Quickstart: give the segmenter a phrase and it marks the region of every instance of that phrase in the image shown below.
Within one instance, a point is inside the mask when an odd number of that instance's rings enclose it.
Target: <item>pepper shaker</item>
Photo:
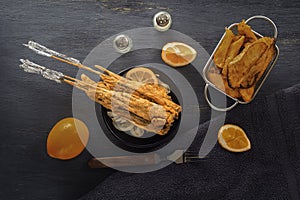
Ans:
[[[172,22],[171,15],[167,12],[163,11],[156,13],[153,19],[153,26],[159,31],[167,31],[170,27]]]
[[[116,36],[116,37],[113,42],[113,45],[116,50],[121,53],[126,53],[130,51],[133,45],[132,46],[132,41],[130,37],[124,34],[123,34]]]

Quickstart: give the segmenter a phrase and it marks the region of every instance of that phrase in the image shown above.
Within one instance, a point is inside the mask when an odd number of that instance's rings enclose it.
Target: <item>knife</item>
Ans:
[[[170,155],[163,158],[157,154],[156,153],[150,154],[141,155],[125,156],[106,157],[98,158],[93,158],[88,161],[88,166],[91,168],[97,168],[118,167],[142,166],[147,165],[154,165],[158,164],[163,161],[171,161],[176,163],[177,164],[192,162],[201,160],[198,155],[199,152],[193,151],[176,150],[171,154]]]

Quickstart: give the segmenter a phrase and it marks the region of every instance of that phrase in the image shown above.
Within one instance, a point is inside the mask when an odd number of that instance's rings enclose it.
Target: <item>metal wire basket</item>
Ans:
[[[277,61],[279,54],[279,49],[277,45],[275,43],[275,52],[273,57],[271,61],[265,71],[263,75],[257,83],[255,87],[254,93],[250,101],[243,101],[245,100],[235,98],[227,94],[227,93],[220,89],[213,83],[208,79],[207,74],[209,70],[212,66],[215,66],[213,60],[214,55],[221,43],[225,35],[225,33],[224,33],[216,47],[210,57],[205,66],[203,70],[203,76],[206,83],[204,90],[204,93],[206,100],[211,108],[218,111],[228,111],[235,107],[236,105],[241,104],[247,104],[251,102],[255,97],[259,91]],[[227,96],[234,101],[234,103],[228,107],[221,108],[217,106],[212,103],[208,96],[208,88],[211,87],[217,90]],[[259,16],[252,16],[244,22],[248,23],[253,20],[256,19],[261,19],[265,20],[270,23],[273,27],[274,29],[274,33],[273,37],[276,43],[276,40],[278,35],[278,31],[276,26],[274,22],[272,20],[265,16],[257,15]],[[237,27],[239,23],[233,23],[227,28],[231,30],[232,30],[236,28]],[[252,32],[259,38],[264,37],[259,33],[257,32],[252,29]]]

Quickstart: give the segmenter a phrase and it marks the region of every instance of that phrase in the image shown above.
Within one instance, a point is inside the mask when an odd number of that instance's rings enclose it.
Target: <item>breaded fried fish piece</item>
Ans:
[[[216,51],[213,59],[216,66],[222,69],[224,66],[227,54],[230,46],[232,42],[235,37],[234,33],[230,30],[228,28],[224,29],[226,30],[225,35],[220,45]]]
[[[230,96],[234,98],[240,98],[241,96],[238,89],[234,89],[230,87],[229,88],[228,82],[226,76],[216,73],[209,72],[208,75],[209,80],[219,89],[223,91]]]
[[[262,67],[258,76],[257,79],[258,81],[261,78],[264,72],[272,60],[275,54],[275,42],[273,38],[273,46],[272,44],[268,50],[267,55],[265,62],[263,67],[262,65]]]
[[[253,32],[252,31],[250,26],[246,24],[245,20],[241,20],[243,21],[239,23],[238,26],[238,31],[239,35],[244,35],[246,38],[245,42],[246,41],[253,42],[257,40],[257,38]]]
[[[242,87],[244,88],[248,88],[253,86],[261,77],[271,61],[275,52],[275,48],[274,45],[271,45],[264,53],[254,66],[252,67],[251,68],[247,74],[248,75],[245,75],[241,84]]]
[[[243,81],[245,76],[250,70],[257,62],[268,48],[273,44],[273,39],[272,39],[268,37],[264,37],[259,39],[247,47],[228,64],[228,72],[227,76],[228,78],[229,86],[233,88],[237,88],[241,86],[241,84]]]
[[[222,74],[225,76],[227,76],[227,67],[230,61],[231,62],[235,56],[237,56],[240,51],[240,50],[244,43],[245,36],[241,36],[241,37],[230,45],[227,55],[227,58],[226,58],[224,66],[222,70]]]
[[[240,87],[239,92],[241,95],[244,101],[247,102],[251,101],[252,97],[254,93],[255,86],[252,86],[252,87],[244,89],[245,88],[241,88]]]

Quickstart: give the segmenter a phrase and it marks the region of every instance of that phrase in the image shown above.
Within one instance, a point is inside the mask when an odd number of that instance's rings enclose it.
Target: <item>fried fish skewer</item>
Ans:
[[[59,83],[65,82],[87,93],[91,92],[95,95],[99,97],[94,100],[96,100],[96,102],[100,103],[107,108],[111,108],[111,95],[114,91],[105,91],[105,89],[97,86],[100,84],[97,85],[93,84],[92,85],[80,80],[74,78],[63,74],[60,72],[48,69],[45,67],[34,63],[28,60],[25,60],[21,59],[22,64],[19,66],[22,68],[27,72],[41,74],[44,78],[49,79],[55,81]],[[158,127],[153,126],[149,125],[152,122],[146,120],[141,117],[137,116],[132,117],[131,115],[132,114],[127,111],[127,115],[125,110],[121,109],[121,110],[116,112],[119,113],[119,114],[140,127],[153,132],[159,132]],[[124,102],[115,102],[115,104],[121,104]],[[161,133],[165,132],[166,131],[161,131]],[[50,76],[54,74],[56,76]],[[105,105],[105,99],[107,103]],[[99,98],[100,95],[101,98]]]
[[[174,115],[175,114],[177,118],[180,111],[181,111],[181,107],[177,104],[172,101],[165,88],[159,85],[149,84],[142,84],[138,82],[129,80],[110,71],[105,68],[98,65],[95,65],[96,68],[108,74],[106,75],[101,72],[95,70],[80,63],[80,61],[76,59],[57,52],[39,44],[30,40],[27,44],[23,44],[38,54],[49,57],[68,64],[84,69],[100,76],[104,83],[111,87],[109,89],[120,90],[124,90],[131,93],[135,91],[141,96],[149,99],[161,105],[168,106]],[[155,93],[151,92],[155,90]]]
[[[46,67],[38,65],[28,60],[21,59],[22,64],[19,66],[27,72],[41,74],[45,78],[61,83],[62,81],[67,83],[83,91],[91,98],[96,102],[99,103],[108,109],[112,110],[117,114],[127,119],[136,125],[146,130],[157,133],[162,135],[167,133],[175,119],[175,115],[169,111],[167,107],[162,106],[148,100],[140,97],[134,94],[130,94],[125,92],[120,92],[111,90],[102,82],[97,83],[90,80],[88,82],[86,77],[82,76],[83,80],[79,80],[56,71],[48,69]]]
[[[97,71],[80,63],[78,60],[71,57],[67,57],[66,55],[62,54],[50,49],[35,42],[31,41],[24,45],[37,53],[44,56],[50,57],[62,62],[84,69],[100,76],[103,81],[100,83],[109,87],[110,90],[124,91],[128,93],[134,93],[139,96],[147,99],[161,105],[172,114],[173,117],[178,118],[179,114],[181,111],[181,106],[173,102],[167,92],[165,88],[159,85],[153,84],[142,84],[138,82],[129,80],[110,71],[100,66],[96,65],[95,67],[101,70],[102,72]]]

